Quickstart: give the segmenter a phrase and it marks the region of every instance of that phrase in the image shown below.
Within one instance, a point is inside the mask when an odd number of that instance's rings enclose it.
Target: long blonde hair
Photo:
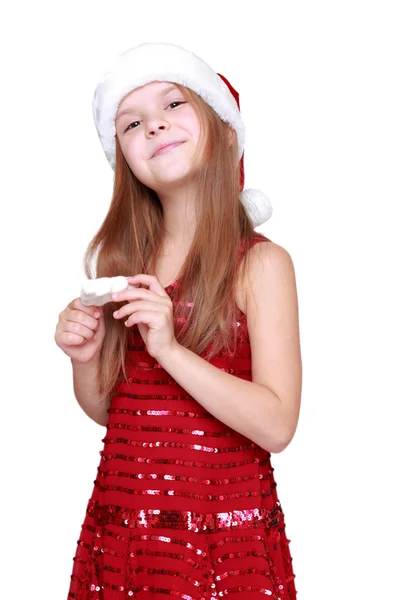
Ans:
[[[176,335],[178,343],[199,355],[213,343],[205,358],[209,360],[223,349],[235,353],[237,338],[236,317],[237,310],[235,289],[240,276],[246,277],[248,270],[248,250],[255,235],[264,238],[261,234],[254,232],[254,227],[240,199],[240,183],[237,138],[233,135],[233,143],[229,143],[229,127],[201,97],[188,88],[178,85],[186,100],[192,103],[200,121],[204,144],[204,160],[196,175],[195,189],[199,190],[196,198],[197,226],[189,252],[179,274],[179,283],[172,295],[175,319],[180,319],[184,314],[187,319],[186,324]],[[89,279],[97,277],[130,276],[141,273],[153,274],[163,237],[163,208],[156,193],[138,180],[129,168],[116,137],[116,163],[113,193],[109,210],[101,226],[89,244],[83,259],[85,274]],[[106,334],[101,351],[98,375],[98,387],[100,395],[109,396],[114,394],[122,376],[127,380],[125,365],[129,332],[121,320],[115,320],[112,314],[122,303],[111,302],[103,306]],[[187,308],[178,302],[187,297],[194,303],[188,314]],[[243,252],[242,262],[238,260],[241,247]]]

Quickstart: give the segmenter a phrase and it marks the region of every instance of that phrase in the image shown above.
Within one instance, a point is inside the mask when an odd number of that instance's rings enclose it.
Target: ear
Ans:
[[[230,147],[233,143],[235,138],[235,132],[231,126],[229,126],[228,129],[228,137]]]

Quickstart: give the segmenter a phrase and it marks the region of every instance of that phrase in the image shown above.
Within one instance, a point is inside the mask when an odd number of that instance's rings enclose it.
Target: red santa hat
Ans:
[[[250,189],[244,190],[244,159],[245,127],[240,113],[239,94],[224,76],[216,72],[198,56],[177,45],[166,43],[144,43],[120,54],[112,61],[103,78],[96,86],[92,105],[95,124],[103,149],[112,168],[115,169],[116,152],[115,141],[115,120],[119,105],[124,97],[133,90],[154,81],[166,81],[182,85],[194,91],[210,105],[223,121],[228,122],[237,133],[240,167],[240,180],[241,199],[255,227],[267,221],[272,216],[272,207],[268,197],[259,190]]]

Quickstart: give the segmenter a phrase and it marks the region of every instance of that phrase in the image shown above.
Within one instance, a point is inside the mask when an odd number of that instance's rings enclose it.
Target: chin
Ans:
[[[175,184],[177,185],[184,182],[190,178],[193,174],[193,169],[177,169],[175,172],[173,169],[165,170],[165,173],[161,172],[158,174],[156,179],[151,182],[155,185],[170,184]]]

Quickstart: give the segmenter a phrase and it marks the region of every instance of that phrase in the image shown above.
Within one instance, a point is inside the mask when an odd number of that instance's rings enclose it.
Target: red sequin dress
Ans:
[[[166,596],[182,600],[206,600],[228,596],[237,600],[268,598],[272,600],[295,600],[296,594],[289,543],[285,530],[284,514],[278,499],[270,453],[214,417],[170,377],[146,351],[136,324],[131,330],[127,373],[130,381],[121,383],[111,401],[106,435],[92,495],[89,500],[74,559],[68,600],[165,600]],[[245,314],[237,308],[238,341],[236,354],[230,360],[223,351],[209,361],[215,366],[243,379],[251,381],[251,354]],[[165,288],[169,294],[178,281]],[[261,241],[255,232],[254,242]]]

